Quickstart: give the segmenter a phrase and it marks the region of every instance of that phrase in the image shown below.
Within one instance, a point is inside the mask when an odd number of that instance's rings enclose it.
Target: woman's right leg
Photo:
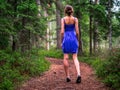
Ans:
[[[69,71],[69,62],[68,64],[69,55],[68,54],[64,54],[64,61],[63,59],[64,68],[66,75],[67,78],[70,78]]]

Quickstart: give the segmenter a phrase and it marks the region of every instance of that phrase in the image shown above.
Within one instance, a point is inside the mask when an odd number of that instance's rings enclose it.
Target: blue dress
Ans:
[[[64,19],[64,34],[62,44],[62,49],[64,54],[71,54],[78,53],[78,42],[75,30],[75,24],[66,24]]]

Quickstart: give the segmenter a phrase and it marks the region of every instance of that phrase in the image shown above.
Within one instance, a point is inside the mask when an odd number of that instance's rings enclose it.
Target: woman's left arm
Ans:
[[[75,28],[78,41],[79,41],[79,30],[78,23],[78,19],[76,17],[75,22]]]

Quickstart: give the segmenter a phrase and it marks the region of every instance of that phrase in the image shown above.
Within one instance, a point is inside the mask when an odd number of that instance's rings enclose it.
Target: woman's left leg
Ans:
[[[77,54],[73,54],[73,58],[76,69],[77,73],[77,76],[80,76],[80,67],[79,62],[77,56]]]
[[[77,78],[76,83],[81,83],[81,79],[80,70],[79,60],[78,62],[77,54],[73,54],[73,58],[76,69],[77,73]]]

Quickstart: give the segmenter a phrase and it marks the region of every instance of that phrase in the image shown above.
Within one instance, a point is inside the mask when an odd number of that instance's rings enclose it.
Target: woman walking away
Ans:
[[[63,59],[64,68],[66,75],[66,82],[70,82],[71,81],[69,73],[69,65],[68,61],[69,57],[69,54],[73,54],[72,55],[76,69],[77,73],[77,76],[76,83],[81,83],[80,67],[79,64],[78,58],[77,56],[79,44],[79,31],[78,24],[78,20],[77,18],[73,16],[73,7],[69,5],[66,5],[65,8],[64,13],[65,11],[65,18],[64,16],[61,20],[61,44],[64,55],[64,61]]]

